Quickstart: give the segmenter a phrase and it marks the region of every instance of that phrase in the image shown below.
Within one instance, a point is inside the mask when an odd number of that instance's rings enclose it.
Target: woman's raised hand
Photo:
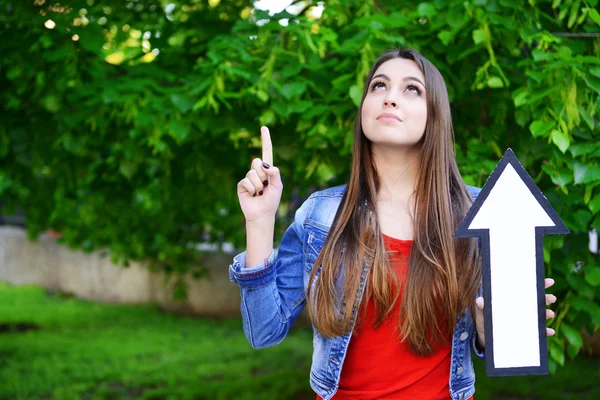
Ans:
[[[251,168],[246,175],[237,185],[237,191],[240,205],[247,222],[257,221],[266,218],[274,218],[280,202],[283,186],[281,180],[279,169],[273,165],[273,153],[271,140],[269,130],[264,125],[261,129],[262,151],[262,159],[256,158],[251,162]]]

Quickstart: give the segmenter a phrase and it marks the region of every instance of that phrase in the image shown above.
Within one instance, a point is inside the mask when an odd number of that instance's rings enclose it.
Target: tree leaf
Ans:
[[[576,184],[583,184],[593,182],[600,181],[600,165],[589,165],[582,163],[578,161],[575,161],[574,166],[574,180]]]
[[[533,136],[536,137],[544,136],[555,126],[556,122],[554,121],[549,121],[535,120],[530,124],[529,128]]]
[[[600,14],[596,9],[592,8],[591,8],[588,13],[588,14],[593,21],[597,24],[600,25]]]
[[[263,102],[263,103],[268,101],[269,97],[267,93],[261,90],[257,90],[256,93],[257,98]]]
[[[172,94],[171,96],[171,100],[175,106],[181,113],[185,113],[190,110],[193,106],[194,104],[194,100],[182,94]]]
[[[573,154],[574,157],[578,157],[582,155],[588,154],[598,150],[598,145],[594,143],[583,143],[579,144],[574,144],[569,147],[569,151]]]
[[[552,58],[552,55],[548,53],[538,49],[534,49],[531,53],[535,61],[543,61],[548,60]]]
[[[579,348],[581,348],[583,344],[583,341],[581,336],[577,330],[563,322],[560,326],[560,330],[564,335],[568,342]]]
[[[578,347],[570,343],[569,343],[567,347],[567,352],[566,350],[567,355],[570,359],[574,359],[577,355],[581,349],[581,347]]]
[[[271,125],[275,123],[275,114],[272,109],[268,109],[263,112],[259,118],[259,121],[261,125]]]
[[[556,361],[560,366],[564,365],[565,358],[564,353],[564,349],[555,344],[549,346],[549,351],[550,355],[554,361]]]
[[[583,78],[587,86],[600,94],[600,79],[595,77],[591,75],[588,76],[584,76]]]
[[[435,7],[432,4],[428,3],[420,3],[417,8],[417,10],[418,14],[422,17],[431,17],[435,15],[436,15],[437,11]]]
[[[577,224],[577,228],[579,231],[586,232],[588,231],[590,222],[592,218],[592,214],[586,209],[578,209],[573,215],[573,221]]]
[[[571,170],[567,168],[555,168],[548,164],[542,165],[542,169],[545,173],[549,175],[553,183],[560,186],[565,186],[573,181],[573,174]]]
[[[571,296],[568,301],[569,303],[574,309],[583,311],[590,315],[594,324],[600,327],[600,306],[587,298],[580,296]]]
[[[528,76],[534,80],[537,82],[535,83],[539,83],[543,81],[545,77],[545,75],[542,71],[538,70],[529,69],[525,72],[527,76]]]
[[[596,287],[600,285],[600,269],[597,265],[590,270],[585,273],[585,279],[591,286]]]
[[[189,125],[184,122],[180,120],[172,119],[169,123],[170,132],[172,137],[178,142],[176,143],[181,143],[187,138],[189,131]]]
[[[553,375],[556,373],[558,366],[556,362],[550,357],[548,360],[548,365],[550,374]]]
[[[556,129],[552,131],[551,136],[553,143],[560,149],[562,153],[565,153],[568,148],[570,144],[570,140],[568,136],[564,134],[560,131]]]
[[[529,101],[529,92],[525,89],[527,88],[522,88],[512,93],[512,97],[514,102],[515,107],[520,107],[528,103]]]
[[[119,168],[119,172],[129,180],[130,180],[137,171],[139,166],[138,163],[128,160],[121,160]]]
[[[282,94],[287,100],[291,100],[293,98],[302,94],[306,89],[307,84],[303,81],[299,82],[294,82],[288,83],[282,86],[280,90]]]
[[[271,107],[274,112],[278,115],[283,117],[287,117],[290,113],[289,107],[291,104],[287,102],[274,102]]]
[[[586,204],[588,204],[591,198],[592,190],[593,190],[593,186],[589,185],[587,186],[586,187],[585,192],[583,197],[585,205]]]
[[[585,176],[584,177],[583,183],[597,183],[600,179],[600,166],[598,165],[590,165],[586,172]]]
[[[591,130],[595,129],[594,128],[594,120],[584,107],[580,106],[578,108],[580,114]]]
[[[60,101],[58,97],[54,95],[49,95],[45,97],[44,96],[42,103],[45,109],[50,112],[53,113],[57,113],[61,108],[61,106]]]
[[[499,88],[504,87],[504,84],[501,78],[495,76],[488,79],[487,83],[490,88]]]
[[[600,78],[600,67],[593,67],[588,70],[592,75],[593,75]]]
[[[447,46],[453,40],[454,36],[451,31],[446,30],[442,30],[442,31],[438,33],[438,37],[445,46]]]
[[[574,182],[577,184],[583,183],[585,175],[587,171],[587,166],[584,164],[580,162],[575,162],[574,167]]]
[[[475,29],[477,30],[473,30],[472,34],[473,40],[475,44],[479,44],[483,43],[486,40],[487,36],[485,31],[481,29]]]
[[[600,211],[600,194],[597,194],[588,204],[588,206],[594,215],[595,214],[599,211]]]
[[[22,74],[22,67],[20,66],[13,66],[6,72],[6,76],[9,80],[13,80],[21,76]]]
[[[575,22],[576,18],[578,14],[579,6],[579,2],[572,2],[571,11],[568,21],[567,26],[570,30],[572,28]]]
[[[293,102],[288,105],[288,111],[290,114],[295,113],[302,113],[309,109],[313,104],[312,102],[308,101],[299,101],[297,102]]]
[[[355,106],[359,108],[361,100],[362,99],[363,89],[355,85],[350,87],[349,91],[349,95]]]
[[[534,103],[553,93],[562,89],[560,86],[555,86],[544,90],[538,91],[532,93],[528,100],[529,103]]]

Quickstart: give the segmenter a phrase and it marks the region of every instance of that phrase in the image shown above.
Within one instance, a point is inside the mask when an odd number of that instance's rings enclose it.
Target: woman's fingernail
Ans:
[[[263,195],[263,191],[262,190],[258,193],[261,197]]]
[[[264,181],[263,182],[264,187],[268,186],[268,180],[266,180]]]
[[[265,169],[269,169],[270,167],[270,165],[268,163],[264,162],[262,164]]]

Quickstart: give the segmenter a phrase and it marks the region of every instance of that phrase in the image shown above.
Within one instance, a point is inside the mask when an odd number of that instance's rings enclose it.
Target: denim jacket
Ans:
[[[296,212],[294,221],[284,233],[277,254],[273,250],[268,259],[253,267],[245,268],[245,252],[235,256],[229,268],[230,281],[239,284],[241,296],[241,309],[244,332],[253,348],[262,348],[278,344],[285,338],[291,326],[305,306],[309,277],[316,259],[323,245],[346,188],[342,185],[313,193]],[[313,352],[310,382],[312,389],[325,400],[331,399],[337,391],[342,367],[353,331],[334,338],[324,339],[313,326]],[[450,395],[453,400],[467,399],[473,395],[475,379],[470,352],[471,347],[479,357],[485,356],[475,348],[474,322],[469,311],[465,310],[457,321],[452,342],[450,377],[449,381]],[[367,268],[363,268],[359,296],[362,297],[366,284]],[[474,199],[481,190],[468,186],[471,195]],[[354,308],[352,317],[353,325],[357,312]]]

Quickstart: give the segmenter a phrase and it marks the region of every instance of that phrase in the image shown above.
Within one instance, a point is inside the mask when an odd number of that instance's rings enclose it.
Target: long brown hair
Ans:
[[[449,344],[459,314],[468,308],[472,315],[474,299],[481,277],[481,266],[476,242],[472,239],[452,239],[455,229],[470,207],[472,200],[459,172],[453,150],[453,129],[447,90],[443,77],[434,65],[412,48],[389,50],[378,58],[368,74],[354,129],[354,143],[351,172],[348,185],[323,247],[312,269],[307,297],[310,320],[323,337],[333,337],[348,333],[353,323],[354,311],[360,309],[362,298],[373,300],[377,311],[376,326],[392,313],[396,301],[401,301],[399,339],[406,340],[412,352],[419,355],[430,355],[440,345]],[[414,230],[414,242],[408,262],[409,272],[403,287],[401,299],[395,298],[389,279],[393,275],[376,214],[375,199],[380,187],[380,181],[371,151],[371,144],[362,131],[361,110],[373,75],[380,65],[387,61],[398,57],[415,61],[423,73],[427,90],[426,103],[428,112],[425,131],[420,146],[419,168],[415,191]],[[360,283],[366,281],[365,296],[359,297]]]

